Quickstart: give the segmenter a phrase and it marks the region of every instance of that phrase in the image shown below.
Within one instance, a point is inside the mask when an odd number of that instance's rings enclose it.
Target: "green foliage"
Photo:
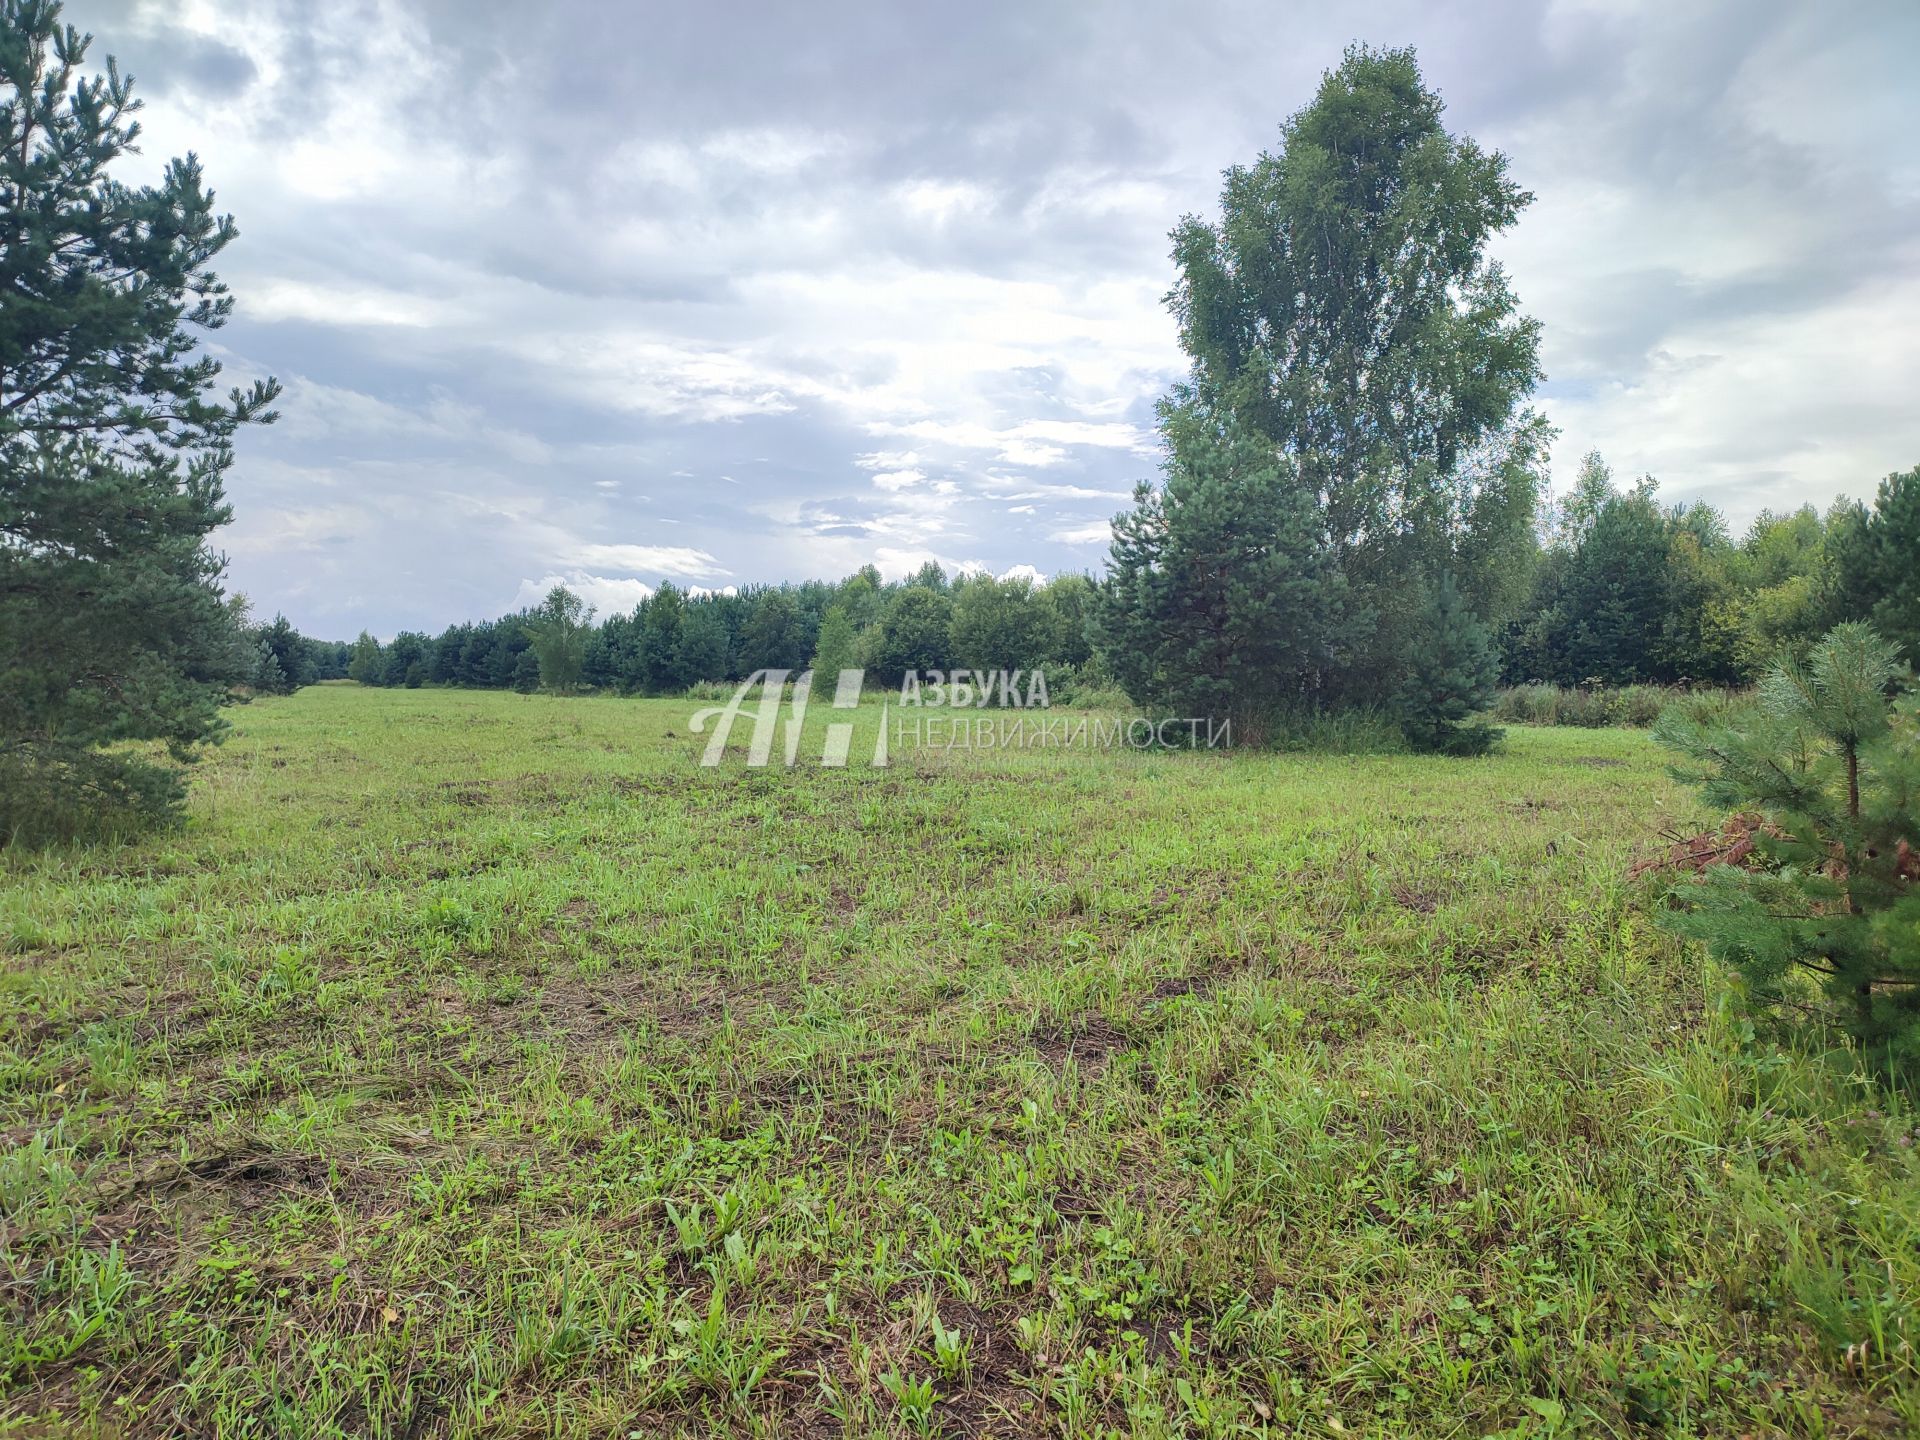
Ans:
[[[964,579],[956,588],[949,634],[949,655],[958,666],[979,670],[1031,670],[1044,659],[1049,650],[1049,615],[1030,580],[1020,577],[999,580],[987,574]]]
[[[1551,684],[1530,684],[1506,688],[1499,693],[1492,708],[1495,719],[1512,723],[1589,728],[1627,727],[1642,728],[1653,725],[1670,704],[1685,702],[1706,713],[1724,713],[1736,692],[1716,689],[1683,690],[1677,687],[1638,685],[1614,687],[1567,687]]]
[[[816,647],[811,664],[818,685],[829,687],[836,683],[838,674],[845,669],[857,668],[856,655],[857,637],[846,604],[836,603],[828,609],[819,628]]]
[[[862,637],[863,667],[875,671],[886,684],[898,684],[906,673],[947,668],[953,605],[937,565],[895,591],[888,599],[879,621]]]
[[[677,666],[680,673],[691,680],[699,677],[720,676],[729,673],[729,655],[730,637],[724,615],[718,607],[710,605],[692,605],[687,608],[678,643]]]
[[[785,588],[765,588],[753,598],[741,640],[741,668],[747,672],[765,668],[796,672],[805,668],[815,646],[815,625]]]
[[[1555,601],[1556,618],[1565,630],[1556,638],[1559,678],[1620,684],[1654,678],[1651,638],[1659,634],[1666,610],[1665,565],[1668,548],[1667,526],[1647,484],[1628,495],[1610,497],[1600,507],[1585,538],[1570,558]]]
[[[1347,688],[1356,698],[1381,700],[1393,689],[1397,626],[1419,608],[1421,579],[1451,568],[1471,602],[1501,621],[1520,594],[1506,579],[1529,552],[1547,430],[1522,404],[1539,377],[1537,322],[1525,317],[1488,247],[1532,199],[1508,177],[1506,158],[1443,128],[1441,99],[1424,82],[1412,51],[1353,47],[1324,79],[1313,101],[1285,124],[1280,152],[1226,172],[1218,222],[1188,217],[1172,235],[1178,276],[1171,301],[1192,366],[1191,392],[1206,411],[1233,418],[1276,451],[1292,484],[1317,499],[1321,531],[1358,599],[1381,622],[1372,642],[1353,656]]]
[[[1042,606],[1045,636],[1042,648],[1046,665],[1065,669],[1086,666],[1095,659],[1095,637],[1100,599],[1098,587],[1089,575],[1070,573],[1055,577],[1037,593]]]
[[[1220,427],[1191,404],[1163,408],[1163,427],[1169,450],[1165,483],[1138,487],[1134,510],[1118,518],[1102,603],[1103,654],[1117,679],[1136,702],[1165,713],[1230,721],[1249,738],[1271,712],[1312,700],[1366,628],[1349,599],[1345,577],[1323,543],[1320,513],[1293,466],[1261,439],[1231,421]]]
[[[1906,678],[1896,647],[1863,622],[1842,623],[1814,647],[1806,663],[1784,660],[1762,681],[1754,708],[1728,722],[1705,722],[1676,712],[1663,718],[1655,734],[1689,762],[1674,773],[1699,785],[1706,800],[1717,808],[1758,813],[1766,823],[1755,834],[1757,865],[1708,867],[1700,881],[1675,888],[1674,927],[1704,940],[1716,957],[1739,970],[1760,1006],[1797,1005],[1810,997],[1812,1014],[1837,1025],[1872,1054],[1906,1067],[1920,1060],[1920,758],[1920,718],[1910,693],[1890,704],[1887,694]]]
[[[90,38],[59,22],[59,6],[42,0],[0,0],[0,401],[0,766],[8,781],[0,837],[74,833],[174,815],[182,792],[177,779],[157,774],[146,752],[100,753],[122,741],[158,741],[177,763],[222,733],[218,709],[230,685],[257,677],[261,657],[240,650],[217,584],[223,563],[205,542],[229,517],[222,486],[239,426],[272,420],[273,380],[211,399],[221,366],[199,351],[199,333],[224,325],[234,303],[209,266],[236,234],[231,218],[215,214],[196,159],[170,161],[158,186],[129,188],[107,171],[136,142],[138,102],[110,59],[104,76],[82,73]]]
[[[1920,629],[1904,629],[1920,532],[1920,478],[1889,476],[1874,510],[1842,499],[1824,517],[1810,505],[1788,514],[1762,513],[1739,544],[1731,542],[1719,513],[1706,506],[1659,507],[1652,477],[1643,478],[1629,494],[1618,494],[1598,453],[1587,456],[1575,491],[1560,505],[1552,543],[1535,568],[1529,616],[1508,626],[1503,650],[1506,679],[1593,687],[1637,684],[1736,685],[1750,683],[1783,657],[1800,658],[1836,622],[1867,619],[1910,651],[1920,644]]]
[[[428,676],[433,643],[429,637],[418,632],[402,631],[385,650],[382,685],[421,688]]]
[[[569,694],[578,689],[585,663],[588,638],[591,630],[592,612],[579,598],[563,587],[555,586],[529,616],[524,626],[538,669],[541,686],[551,694]]]
[[[540,687],[541,681],[539,665],[534,651],[530,648],[517,653],[511,662],[509,683],[512,690],[520,694],[534,694]]]
[[[641,613],[639,667],[640,687],[654,693],[679,692],[698,677],[686,672],[680,643],[686,619],[687,604],[683,591],[667,581],[648,600]]]
[[[319,651],[323,648],[299,633],[283,616],[277,614],[273,621],[257,629],[257,669],[250,683],[257,692],[271,694],[288,694],[320,678],[324,662]]]
[[[347,670],[348,678],[363,685],[377,685],[381,683],[384,673],[384,658],[378,641],[368,632],[362,631],[354,643],[351,657]]]
[[[1450,573],[1442,575],[1409,638],[1408,677],[1398,697],[1398,708],[1409,744],[1417,751],[1459,755],[1481,755],[1492,749],[1503,732],[1475,718],[1493,701],[1498,664],[1487,630],[1467,607]]]
[[[1856,618],[1866,618],[1911,656],[1920,656],[1920,465],[1908,471],[1890,475],[1881,483],[1872,513],[1861,513],[1836,541],[1834,590],[1851,605]]]

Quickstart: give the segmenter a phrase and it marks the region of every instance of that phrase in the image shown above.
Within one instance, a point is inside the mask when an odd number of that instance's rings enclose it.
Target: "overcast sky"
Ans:
[[[344,638],[501,614],[563,580],[605,611],[626,608],[660,580],[707,587],[942,564],[1053,573],[1102,565],[1108,520],[1155,465],[1151,403],[1184,368],[1162,299],[1171,279],[1166,233],[1183,212],[1213,213],[1221,168],[1254,159],[1350,41],[1414,45],[1455,129],[1504,150],[1536,201],[1499,248],[1525,308],[1541,319],[1557,484],[1595,447],[1624,475],[1655,473],[1666,498],[1713,501],[1741,528],[1761,509],[1871,493],[1881,475],[1920,462],[1919,3],[1879,3],[1236,4],[598,3],[444,0],[384,4],[70,0],[67,14],[139,80],[146,140],[129,180],[192,148],[242,233],[219,267],[239,299],[235,321],[215,339],[232,378],[274,373],[286,386],[280,423],[242,436],[225,544],[234,585],[312,634]]]

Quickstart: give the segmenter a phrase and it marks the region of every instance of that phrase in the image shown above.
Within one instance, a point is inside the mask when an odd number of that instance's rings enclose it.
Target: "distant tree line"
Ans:
[[[247,622],[243,606],[237,609],[238,624],[236,642],[240,651],[236,668],[244,689],[263,694],[287,694],[311,683],[347,678],[352,646],[344,642],[314,640],[299,633],[281,614],[261,625]]]
[[[1119,568],[1104,581],[1070,573],[1043,583],[974,573],[951,578],[932,562],[905,580],[887,583],[871,565],[840,581],[751,586],[738,593],[692,593],[668,583],[633,609],[597,621],[576,596],[558,589],[538,606],[489,621],[453,624],[437,635],[408,631],[383,644],[365,632],[352,644],[303,638],[281,617],[250,630],[261,692],[283,692],[314,681],[347,677],[364,684],[675,695],[698,683],[739,681],[761,669],[866,668],[877,682],[895,685],[906,671],[1042,668],[1105,686],[1137,681],[1156,637],[1139,635],[1123,586],[1143,582]],[[1525,543],[1503,549],[1504,574],[1477,575],[1479,593],[1518,596],[1481,664],[1493,664],[1507,683],[1747,685],[1845,620],[1868,620],[1909,654],[1920,654],[1920,468],[1887,477],[1872,504],[1841,499],[1823,515],[1810,505],[1786,515],[1763,513],[1737,542],[1710,505],[1661,506],[1650,477],[1622,491],[1597,453],[1585,458],[1574,491],[1544,513]],[[1253,690],[1279,705],[1317,660],[1339,653],[1325,638],[1336,623],[1351,627],[1350,644],[1385,643],[1316,605],[1322,587],[1353,593],[1325,570],[1275,563],[1237,615],[1207,615],[1194,633],[1219,654],[1193,667],[1184,704],[1204,714]],[[1440,665],[1475,627],[1459,620],[1469,595],[1448,568],[1409,618],[1405,684]],[[1253,483],[1218,515],[1221,536],[1247,533],[1270,484]],[[1178,565],[1158,565],[1151,578],[1190,600],[1203,585]],[[1249,612],[1258,622],[1239,635],[1231,622]]]
[[[495,620],[451,625],[437,636],[403,631],[385,645],[364,632],[347,650],[344,674],[364,684],[389,687],[438,685],[568,693],[584,688],[635,695],[675,694],[697,683],[739,681],[762,669],[837,671],[858,666],[883,683],[898,683],[908,671],[1049,668],[1062,678],[1084,671],[1094,659],[1097,588],[1089,577],[1071,573],[1045,583],[975,574],[951,577],[931,561],[906,580],[888,584],[871,565],[840,581],[754,586],[737,593],[690,593],[668,582],[630,611],[595,621],[576,596],[558,588],[537,607]]]
[[[1138,667],[1125,626],[1111,624],[1116,584],[1069,573],[1044,583],[966,573],[953,579],[931,562],[905,580],[884,583],[871,565],[840,581],[753,587],[734,593],[693,593],[667,583],[633,609],[598,621],[564,588],[527,611],[447,627],[437,636],[407,631],[384,644],[365,633],[352,643],[303,637],[283,616],[241,631],[253,659],[252,690],[279,694],[323,679],[389,685],[673,695],[702,682],[737,682],[759,670],[865,668],[886,685],[910,670],[1046,668],[1112,685]],[[1588,455],[1573,493],[1548,509],[1537,540],[1514,557],[1510,586],[1523,596],[1493,647],[1503,681],[1579,685],[1746,685],[1846,620],[1868,620],[1912,656],[1920,647],[1920,467],[1886,477],[1872,505],[1842,498],[1823,514],[1810,505],[1785,516],[1763,513],[1737,542],[1710,505],[1660,505],[1649,477],[1620,493],[1599,455]],[[1327,584],[1327,577],[1298,567],[1272,576],[1266,601],[1277,603],[1289,584]],[[1283,702],[1285,674],[1256,652],[1258,682]],[[1437,585],[1433,608],[1445,615],[1466,603],[1449,574]],[[1408,664],[1431,666],[1436,650],[1415,644]],[[1236,637],[1213,632],[1225,650]]]

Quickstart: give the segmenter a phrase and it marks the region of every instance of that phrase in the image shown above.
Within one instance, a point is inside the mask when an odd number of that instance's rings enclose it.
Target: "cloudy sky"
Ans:
[[[1623,474],[1656,473],[1668,499],[1709,499],[1741,527],[1760,509],[1869,493],[1881,475],[1920,461],[1920,174],[1919,4],[1853,3],[1237,4],[619,3],[69,0],[68,14],[135,75],[147,102],[141,174],[192,148],[243,232],[222,263],[239,311],[217,342],[232,377],[275,373],[287,387],[279,424],[243,436],[226,546],[235,586],[315,635],[389,634],[503,612],[564,580],[605,610],[626,607],[664,578],[704,587],[942,564],[1052,573],[1101,565],[1108,519],[1155,464],[1151,402],[1183,368],[1168,315],[1167,230],[1183,212],[1212,212],[1222,167],[1254,158],[1350,41],[1415,45],[1455,128],[1503,150],[1537,201],[1499,248],[1526,308],[1542,320],[1558,482],[1594,447]]]

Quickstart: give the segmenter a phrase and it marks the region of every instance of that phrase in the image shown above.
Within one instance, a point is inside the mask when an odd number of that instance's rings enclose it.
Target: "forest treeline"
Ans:
[[[1508,588],[1522,597],[1498,629],[1499,670],[1504,682],[1580,686],[1749,684],[1781,654],[1797,655],[1842,620],[1869,620],[1910,654],[1920,652],[1920,468],[1886,477],[1871,503],[1842,498],[1827,509],[1763,514],[1737,539],[1711,505],[1661,505],[1651,479],[1621,490],[1599,455],[1592,455],[1533,546],[1512,557],[1519,573]],[[433,633],[403,632],[384,644],[363,633],[356,643],[308,641],[281,619],[258,629],[262,689],[283,690],[318,680],[347,677],[374,686],[437,685],[534,691],[543,685],[536,638],[557,621],[574,635],[550,661],[551,685],[643,695],[673,694],[704,681],[738,681],[759,669],[863,666],[888,683],[908,669],[1047,668],[1053,683],[1115,689],[1116,659],[1103,623],[1104,588],[1091,577],[1070,573],[1043,583],[978,575],[948,576],[931,563],[906,580],[889,584],[870,566],[843,580],[752,587],[735,594],[692,594],[667,584],[632,611],[599,619],[554,603]]]

